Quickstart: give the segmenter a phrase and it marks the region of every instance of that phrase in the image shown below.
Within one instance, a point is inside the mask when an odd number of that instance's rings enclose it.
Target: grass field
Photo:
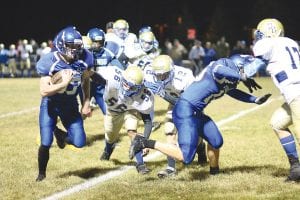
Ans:
[[[157,178],[157,172],[166,166],[165,156],[160,155],[148,160],[147,165],[152,171],[147,175],[139,175],[133,167],[129,168],[119,175],[88,188],[66,196],[61,199],[161,199],[183,200],[219,199],[300,199],[300,184],[284,182],[289,171],[288,162],[278,140],[269,125],[269,120],[272,113],[283,101],[278,92],[269,78],[257,78],[257,82],[261,84],[264,89],[254,92],[255,96],[269,92],[273,94],[269,103],[232,121],[220,125],[220,129],[223,133],[224,141],[220,156],[220,168],[225,172],[216,176],[209,176],[209,166],[198,166],[195,160],[190,166],[184,166],[180,163],[177,164],[178,174],[175,178],[162,180]],[[122,129],[120,141],[111,157],[111,161],[100,161],[99,157],[104,147],[103,118],[98,109],[94,112],[93,117],[85,120],[85,127],[87,134],[87,146],[82,149],[67,148],[63,150],[59,149],[54,142],[50,151],[50,158],[47,171],[47,178],[42,182],[34,182],[37,175],[37,154],[38,146],[36,141],[39,133],[38,120],[38,109],[40,100],[39,89],[39,79],[0,79],[1,94],[0,99],[0,142],[0,199],[42,199],[92,179],[120,169],[126,166],[134,166],[134,162],[128,159],[129,138]],[[217,122],[249,109],[256,107],[256,105],[243,103],[226,96],[211,103],[204,112],[209,115]],[[163,121],[167,103],[157,98],[156,105],[156,121]],[[165,140],[162,127],[151,134],[151,138]],[[247,90],[242,85],[240,89]],[[154,155],[154,149],[149,156]]]

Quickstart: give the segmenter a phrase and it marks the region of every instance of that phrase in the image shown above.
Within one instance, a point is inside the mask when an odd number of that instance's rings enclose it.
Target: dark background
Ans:
[[[59,30],[68,25],[75,25],[81,33],[85,34],[90,28],[97,27],[105,29],[105,24],[109,21],[114,21],[120,18],[126,19],[129,23],[131,32],[137,33],[138,29],[144,25],[148,25],[152,26],[160,42],[162,42],[167,38],[171,39],[178,38],[186,43],[186,30],[194,27],[197,31],[197,37],[201,40],[208,40],[215,41],[224,34],[230,43],[243,39],[250,43],[252,30],[261,19],[268,17],[277,18],[284,24],[286,35],[296,40],[300,39],[300,30],[299,32],[300,20],[299,14],[300,6],[300,1],[296,0],[286,0],[282,1],[268,0],[235,1],[225,0],[184,0],[151,0],[146,1],[138,0],[112,0],[108,1],[96,0],[56,1],[58,0],[47,1],[11,0],[6,2],[2,1],[0,16],[0,42],[7,44],[16,43],[18,39],[36,39],[39,43],[53,38]],[[178,25],[177,18],[182,17],[182,23]]]

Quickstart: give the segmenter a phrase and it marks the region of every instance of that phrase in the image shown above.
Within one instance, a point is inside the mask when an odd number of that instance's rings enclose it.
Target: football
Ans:
[[[62,82],[62,74],[64,70],[61,70],[57,72],[51,77],[51,83],[53,84],[57,84]]]

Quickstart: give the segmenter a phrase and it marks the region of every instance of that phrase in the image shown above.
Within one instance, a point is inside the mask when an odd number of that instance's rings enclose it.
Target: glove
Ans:
[[[254,88],[256,90],[258,89],[262,89],[262,88],[261,86],[257,84],[255,80],[251,78],[246,78],[243,82],[244,84],[248,89],[250,93],[252,93]]]
[[[165,95],[165,92],[163,88],[163,85],[150,82],[146,82],[143,84],[153,92],[153,93],[158,95],[162,97]]]
[[[269,93],[264,95],[260,97],[258,97],[256,98],[255,103],[259,105],[262,104],[268,100],[268,98],[272,95]]]

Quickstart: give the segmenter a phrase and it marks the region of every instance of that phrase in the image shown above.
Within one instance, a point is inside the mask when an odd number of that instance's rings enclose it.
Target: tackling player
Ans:
[[[192,84],[181,94],[174,107],[172,116],[174,124],[178,131],[178,146],[174,144],[164,143],[158,141],[146,139],[140,135],[136,135],[131,145],[129,157],[132,158],[134,154],[144,148],[148,148],[155,149],[186,164],[190,164],[193,160],[198,146],[199,137],[201,137],[208,142],[208,156],[210,163],[210,174],[214,175],[219,173],[219,150],[223,144],[223,138],[218,128],[213,120],[203,112],[205,108],[212,100],[220,98],[226,94],[240,101],[251,103],[260,104],[264,103],[270,96],[270,93],[261,97],[256,97],[235,88],[241,80],[250,88],[256,88],[258,87],[254,80],[248,78],[242,69],[254,63],[253,57],[244,57],[237,55],[230,58],[222,58],[214,62],[212,62],[206,67]]]
[[[98,68],[96,73],[100,74],[99,84],[105,85],[104,99],[106,103],[107,109],[104,120],[105,138],[105,147],[100,159],[103,160],[109,160],[112,153],[119,138],[119,133],[123,125],[124,124],[128,134],[132,139],[136,135],[138,126],[139,119],[142,119],[144,123],[144,137],[148,139],[151,133],[152,124],[150,114],[154,108],[154,97],[151,91],[143,85],[143,71],[138,67],[130,64],[125,71],[113,66],[104,68]],[[150,171],[146,166],[143,160],[142,150],[135,155],[137,164],[136,163],[136,168],[139,174],[145,174]]]

